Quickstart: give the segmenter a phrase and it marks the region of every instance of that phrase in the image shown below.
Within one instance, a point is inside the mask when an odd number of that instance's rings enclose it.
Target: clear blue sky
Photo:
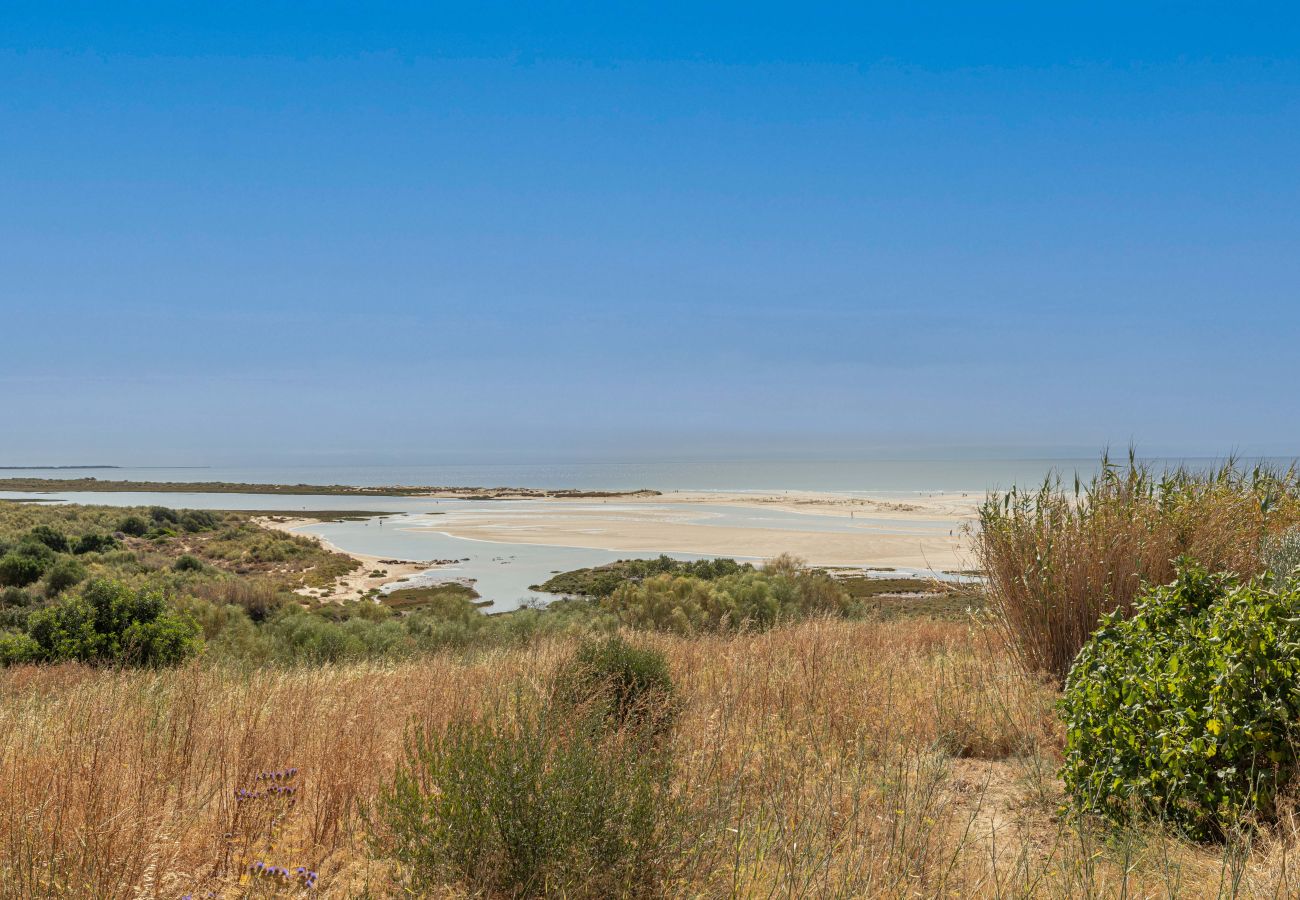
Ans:
[[[1300,453],[1300,16],[1290,4],[677,4],[71,3],[43,2],[0,6],[0,463],[424,462],[696,456],[894,456],[911,452],[1085,452],[1134,441],[1151,453]]]

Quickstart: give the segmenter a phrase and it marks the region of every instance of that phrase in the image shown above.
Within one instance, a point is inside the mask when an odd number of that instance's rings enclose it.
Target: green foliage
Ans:
[[[20,587],[11,586],[3,589],[0,593],[0,607],[7,607],[26,606],[31,603],[32,599],[30,595]]]
[[[70,547],[68,539],[64,534],[51,526],[46,524],[40,524],[29,530],[24,540],[37,542],[45,545],[52,551],[58,553],[65,553],[69,551]]]
[[[29,619],[27,633],[38,649],[33,659],[44,662],[76,661],[151,666],[176,664],[199,650],[198,629],[194,622],[169,610],[161,593],[156,591],[137,591],[120,582],[94,579],[79,594],[36,612]]]
[[[1010,650],[1026,671],[1062,682],[1079,651],[1107,612],[1127,613],[1144,584],[1169,582],[1174,576],[1173,559],[1189,553],[1213,571],[1229,571],[1248,577],[1265,571],[1264,550],[1269,538],[1300,525],[1300,469],[1240,468],[1232,459],[1215,468],[1160,470],[1140,461],[1131,450],[1126,466],[1103,457],[1100,473],[1088,484],[1075,479],[1072,490],[1057,476],[1048,477],[1038,489],[990,495],[981,509],[975,547],[978,566],[985,574],[985,591],[994,622]]]
[[[707,560],[681,561],[662,555],[653,559],[627,559],[597,567],[578,569],[556,575],[540,585],[532,586],[535,591],[602,598],[609,597],[626,582],[639,581],[648,577],[667,574],[686,575],[705,580],[711,580],[725,576],[753,570],[753,565],[726,558]]]
[[[1300,590],[1295,586],[1266,587],[1260,580],[1243,586],[1229,575],[1210,574],[1184,557],[1172,584],[1148,590],[1136,600],[1131,618],[1112,612],[1084,647],[1068,676],[1062,707],[1067,733],[1064,781],[1077,809],[1123,822],[1142,815],[1166,820],[1197,839],[1220,837],[1240,820],[1272,819],[1279,794],[1294,778],[1297,761],[1295,745],[1300,714]]]
[[[398,622],[390,620],[379,622],[356,616],[342,621],[332,621],[324,616],[312,614],[295,607],[286,607],[262,627],[275,658],[281,662],[316,664],[385,658],[394,658],[409,655],[410,647],[405,630]]]
[[[678,842],[683,817],[669,786],[672,762],[668,746],[649,741],[637,730],[609,733],[602,718],[574,715],[572,709],[520,701],[486,721],[459,720],[439,735],[416,727],[391,782],[382,788],[371,818],[372,837],[377,854],[400,863],[411,893],[425,897],[450,884],[471,895],[605,897],[654,894],[660,888],[666,864]]]
[[[206,510],[186,510],[181,513],[178,522],[186,532],[195,533],[212,530],[218,527],[222,521],[216,513]]]
[[[206,568],[205,564],[198,558],[190,554],[182,554],[173,564],[173,569],[180,572],[201,572]]]
[[[128,535],[138,537],[143,537],[149,531],[150,525],[146,520],[137,515],[130,515],[125,517],[118,523],[117,530]]]
[[[165,526],[169,524],[178,524],[180,520],[179,514],[176,511],[166,507],[158,506],[151,506],[148,511],[151,521],[158,526]]]
[[[604,712],[608,722],[617,728],[633,725],[646,725],[659,732],[671,724],[675,711],[674,687],[666,658],[657,650],[631,645],[620,636],[612,635],[602,640],[585,640],[579,647],[557,681],[555,696],[560,703],[573,708]]]
[[[78,538],[72,547],[72,552],[79,555],[90,553],[99,553],[111,550],[118,546],[118,542],[111,535],[99,533],[87,533]]]
[[[12,550],[0,558],[0,585],[22,587],[37,581],[45,573],[50,561],[39,556],[26,554],[16,550]]]
[[[760,571],[749,570],[711,580],[685,575],[658,575],[637,583],[625,583],[603,603],[631,627],[663,630],[686,634],[745,628],[763,630],[785,622],[796,621],[819,615],[847,616],[856,614],[858,608],[841,585],[825,574],[804,568],[797,560],[782,556]]]
[[[80,562],[74,558],[65,556],[57,560],[45,574],[45,580],[46,594],[54,596],[72,587],[86,579],[88,573],[86,567]]]
[[[26,663],[37,661],[40,657],[41,649],[37,643],[25,633],[17,632],[0,632],[0,665],[6,665]]]

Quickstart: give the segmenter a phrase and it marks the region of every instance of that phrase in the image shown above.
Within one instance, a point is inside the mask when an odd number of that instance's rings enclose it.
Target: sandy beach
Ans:
[[[942,494],[904,498],[877,498],[825,493],[792,491],[756,493],[706,492],[674,492],[652,497],[626,497],[604,501],[553,500],[535,504],[524,510],[509,508],[449,513],[430,529],[463,538],[497,542],[595,548],[631,552],[670,552],[743,557],[769,558],[788,551],[818,565],[903,567],[941,571],[972,567],[963,527],[974,520],[981,496]],[[737,527],[710,523],[711,514],[701,507],[771,508],[789,513],[862,519],[852,532],[801,528],[797,515],[784,518],[778,527]]]

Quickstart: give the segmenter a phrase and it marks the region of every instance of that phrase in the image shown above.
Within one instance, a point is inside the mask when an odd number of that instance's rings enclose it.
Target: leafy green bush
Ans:
[[[0,636],[0,665],[7,665],[25,663],[36,661],[40,654],[40,648],[34,640],[24,633],[18,632],[2,632]]]
[[[1242,585],[1229,575],[1210,574],[1185,558],[1179,561],[1173,584],[1148,590],[1136,599],[1130,619],[1120,610],[1107,616],[1080,653],[1068,676],[1062,708],[1068,735],[1063,779],[1076,808],[1122,823],[1140,815],[1163,819],[1197,839],[1216,838],[1241,820],[1273,818],[1278,795],[1295,776],[1297,728],[1300,724],[1300,590],[1295,585],[1268,588],[1262,581]]]
[[[92,552],[104,552],[114,548],[119,544],[111,535],[96,533],[89,533],[81,536],[72,547],[72,552],[79,555]]]
[[[858,608],[843,587],[825,574],[804,568],[798,560],[782,556],[760,571],[749,570],[711,580],[690,576],[659,575],[637,583],[625,583],[603,602],[629,626],[671,631],[682,634],[746,628],[763,630],[780,623],[802,620],[817,615],[851,616]]]
[[[63,533],[47,524],[39,524],[28,531],[25,540],[37,542],[43,544],[56,553],[64,553],[69,551],[70,547],[68,539]]]
[[[179,514],[174,510],[161,506],[151,506],[148,511],[150,518],[156,525],[177,524],[180,520]]]
[[[41,557],[27,554],[12,550],[0,558],[0,585],[22,587],[37,581],[45,572],[49,562]]]
[[[173,569],[180,572],[202,572],[206,567],[202,560],[190,554],[182,554],[173,564]]]
[[[370,818],[376,853],[399,863],[413,895],[428,896],[451,884],[470,895],[602,897],[649,895],[660,885],[683,819],[668,786],[672,760],[666,747],[644,742],[634,730],[608,734],[601,719],[572,715],[570,708],[531,704],[521,699],[515,708],[486,721],[456,721],[442,735],[416,728],[392,781],[382,788]]]
[[[129,515],[119,522],[117,530],[128,535],[138,537],[143,537],[149,530],[149,523],[139,516],[135,515]]]
[[[645,725],[658,732],[671,724],[675,706],[674,688],[666,658],[657,650],[633,646],[616,634],[602,640],[587,640],[582,643],[558,679],[555,694],[559,702],[572,708],[603,712],[608,722],[616,728]]]
[[[87,571],[84,565],[76,559],[65,556],[55,562],[45,574],[45,587],[47,595],[54,596],[83,581],[87,576]]]
[[[215,529],[220,523],[220,519],[216,513],[206,510],[187,510],[180,514],[179,524],[185,531],[193,533]]]
[[[0,607],[24,607],[28,605],[32,602],[32,597],[20,587],[11,586],[0,590]]]
[[[36,646],[32,660],[45,662],[74,661],[158,666],[176,664],[199,650],[198,629],[194,622],[169,610],[161,592],[146,590],[136,591],[121,582],[97,580],[88,583],[79,594],[31,614],[26,632]]]

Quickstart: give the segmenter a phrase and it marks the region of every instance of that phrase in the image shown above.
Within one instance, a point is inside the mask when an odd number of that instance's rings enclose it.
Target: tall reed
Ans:
[[[988,497],[981,508],[975,555],[986,576],[987,600],[1010,650],[1027,671],[1045,674],[1061,684],[1078,652],[1105,612],[1127,611],[1143,583],[1165,583],[1173,577],[1173,560],[1188,553],[1208,568],[1252,575],[1262,569],[1266,541],[1300,522],[1300,479],[1295,468],[1279,469],[1261,465],[1246,469],[1231,459],[1205,471],[1183,467],[1159,471],[1130,452],[1126,464],[1117,464],[1104,455],[1100,473],[1085,485],[1076,476],[1072,491],[1054,474],[1035,490],[1012,489]]]

